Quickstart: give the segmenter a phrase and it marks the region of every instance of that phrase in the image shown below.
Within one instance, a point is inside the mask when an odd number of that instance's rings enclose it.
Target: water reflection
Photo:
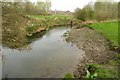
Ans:
[[[3,75],[6,75],[7,73],[7,77],[12,78],[50,78],[55,77],[57,78],[64,77],[64,74],[68,72],[72,72],[72,71],[77,63],[79,58],[82,58],[82,56],[84,53],[84,52],[78,49],[75,45],[71,46],[71,44],[66,42],[64,39],[63,35],[65,32],[70,30],[70,28],[62,27],[64,28],[55,28],[49,31],[44,35],[40,38],[38,38],[35,40],[30,44],[29,43],[30,49],[31,50],[24,50],[20,51],[16,49],[12,49],[5,47],[3,48],[3,52],[5,56],[5,64],[3,64]]]

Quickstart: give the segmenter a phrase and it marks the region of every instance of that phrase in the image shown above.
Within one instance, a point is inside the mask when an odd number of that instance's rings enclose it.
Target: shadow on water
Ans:
[[[41,31],[40,33],[33,34],[33,36],[27,37],[29,36],[24,37],[24,39],[21,38],[20,40],[22,41],[16,43],[16,42],[13,41],[12,43],[12,40],[8,45],[3,43],[2,45],[3,47],[7,47],[12,49],[16,49],[20,51],[23,50],[29,50],[29,44],[30,44],[38,39],[39,39],[44,35],[46,35],[44,34],[48,31],[43,30],[45,31]],[[13,46],[9,45],[10,44],[15,45],[17,46]],[[19,39],[19,38],[18,37],[18,39]],[[8,42],[8,41],[7,40],[7,42]],[[21,44],[23,45],[20,45]]]
[[[45,30],[43,31],[42,31],[39,33],[33,34],[33,36],[27,36],[27,40],[29,44],[33,42],[34,41],[35,41],[40,38],[44,35],[46,35],[44,34],[48,31]]]

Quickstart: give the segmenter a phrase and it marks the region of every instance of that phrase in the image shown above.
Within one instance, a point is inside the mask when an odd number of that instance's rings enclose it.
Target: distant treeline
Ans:
[[[45,2],[40,1],[35,3],[36,2],[31,2],[27,0],[19,0],[19,2],[16,2],[16,0],[11,1],[13,2],[2,2],[2,7],[5,7],[3,8],[8,7],[9,7],[9,8],[14,10],[17,11],[21,12],[22,13],[34,15],[39,14],[43,15],[47,15],[51,7],[51,3],[50,0],[46,0]]]
[[[79,8],[76,9],[74,14],[76,18],[84,21],[87,20],[97,20],[101,21],[102,20],[106,20],[117,19],[118,17],[118,2],[113,2],[115,1],[111,0],[104,2],[100,2],[97,0],[95,1],[97,2],[91,3],[93,2],[89,3],[81,9]]]

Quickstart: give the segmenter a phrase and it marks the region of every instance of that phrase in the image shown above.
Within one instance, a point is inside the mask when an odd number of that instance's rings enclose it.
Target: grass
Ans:
[[[34,33],[37,29],[41,27],[45,27],[45,30],[48,30],[53,27],[58,26],[68,26],[69,25],[71,20],[72,20],[72,17],[63,15],[50,15],[46,16],[40,15],[29,15],[29,17],[33,19],[32,23],[29,24],[26,28],[28,35],[30,32],[30,34]]]
[[[97,68],[96,73],[97,73],[97,77],[95,78],[118,78],[118,73],[117,64],[119,63],[115,62],[113,61],[115,60],[111,60],[106,64],[90,64],[88,65],[93,65]]]
[[[114,60],[109,60],[109,62],[108,63],[103,65],[99,65],[98,69],[97,70],[98,76],[96,77],[101,78],[118,78],[118,62]]]
[[[117,70],[113,68],[108,68],[110,69],[106,68],[98,68],[97,72],[98,74],[97,78],[118,78],[118,75]]]
[[[91,28],[95,29],[101,33],[105,36],[106,36],[107,39],[111,41],[109,42],[112,42],[112,46],[120,47],[119,43],[118,45],[118,41],[119,39],[120,41],[120,37],[118,40],[118,23],[117,21],[115,22],[109,22],[99,23],[95,23],[90,25]]]
[[[32,22],[34,23],[29,24],[26,28],[27,33],[31,33],[36,31],[40,26],[40,24],[35,22]]]
[[[40,20],[40,22],[42,25],[49,26],[49,27],[53,25],[61,25],[68,24],[72,18],[71,16],[61,15],[50,15],[46,16],[42,15],[30,15],[30,17],[35,19]]]
[[[114,47],[118,47],[116,48],[120,47],[120,44],[119,46],[118,42],[120,39],[120,37],[118,37],[118,34],[120,34],[118,30],[118,22],[116,21],[112,22],[102,22],[91,24],[89,27],[96,30],[102,34],[111,42],[111,46]],[[98,67],[97,71],[98,75],[97,78],[117,78],[118,76],[118,68],[117,68],[119,60],[108,60],[110,61],[106,64],[101,64],[103,65],[98,64],[97,69]],[[118,54],[114,56],[118,59],[119,59],[119,57],[120,55]]]
[[[74,78],[74,77],[72,73],[67,73],[64,78]]]
[[[55,17],[60,18],[73,18],[71,16],[63,15],[50,15],[46,16],[42,15],[30,15],[30,17],[38,19],[45,18],[52,19],[53,18],[57,18]]]
[[[15,10],[8,8],[7,8],[3,11],[2,20],[3,20],[2,23],[2,45],[5,46],[9,47],[10,48],[22,48],[23,46],[27,46],[26,31],[25,27],[27,22],[29,19],[28,17],[24,16],[25,15],[18,12]]]
[[[92,66],[96,68],[96,70],[93,75],[92,74],[90,78],[90,74],[92,73],[87,74],[89,73],[86,74],[85,79],[86,80],[95,80],[97,78],[118,78],[118,61],[112,60],[108,60],[110,61],[106,64],[96,64],[98,63],[94,64],[86,64],[86,68],[88,69],[89,66]],[[64,78],[67,80],[68,79],[74,78],[73,74],[71,73],[67,73]],[[119,54],[115,55],[120,58],[120,55]],[[87,70],[87,71],[88,71],[89,70]],[[92,77],[93,76],[95,77]]]

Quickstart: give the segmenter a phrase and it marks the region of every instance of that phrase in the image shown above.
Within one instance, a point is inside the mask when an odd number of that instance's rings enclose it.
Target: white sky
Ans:
[[[77,7],[81,8],[89,2],[93,1],[91,0],[51,0],[52,4],[51,10],[52,9],[53,10],[58,9],[56,10],[60,10],[67,11],[65,10],[75,11],[73,10],[77,8]]]
[[[83,6],[84,6],[90,2],[93,2],[97,0],[50,0],[52,4],[51,10],[52,9],[53,10],[57,9],[56,10],[68,11],[66,10],[73,11],[78,7],[81,8],[83,8]],[[113,1],[118,1],[116,2],[120,1],[120,0],[115,0]],[[33,1],[37,1],[35,0],[30,0]],[[46,1],[44,0],[39,0],[42,1]],[[101,1],[103,1],[101,0],[99,0]],[[106,0],[103,0],[104,1]]]

